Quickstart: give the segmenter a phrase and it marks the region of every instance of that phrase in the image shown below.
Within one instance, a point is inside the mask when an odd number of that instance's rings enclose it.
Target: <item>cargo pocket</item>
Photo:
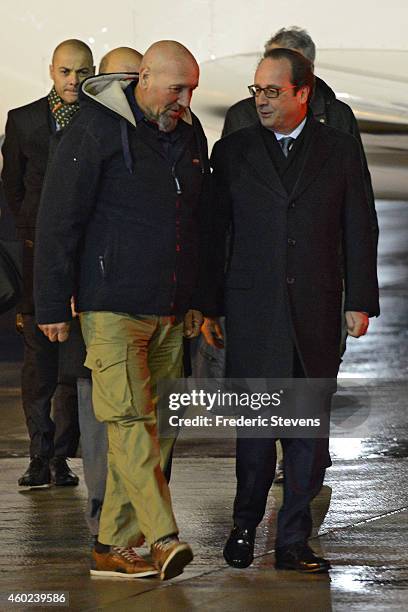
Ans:
[[[96,418],[100,421],[116,421],[126,418],[135,416],[135,411],[133,406],[131,389],[128,381],[127,360],[128,348],[126,344],[93,344],[87,350],[87,355],[84,366],[92,370],[93,389],[92,394],[93,405]]]

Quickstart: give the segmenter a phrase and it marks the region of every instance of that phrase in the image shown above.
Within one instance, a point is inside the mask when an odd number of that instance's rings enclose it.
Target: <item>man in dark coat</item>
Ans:
[[[332,89],[320,77],[315,77],[315,86],[313,95],[310,101],[309,108],[315,119],[320,122],[352,135],[359,141],[363,167],[365,185],[370,214],[372,234],[377,248],[378,239],[378,224],[371,178],[366,159],[357,122],[352,110],[348,105],[337,99]],[[196,377],[222,377],[225,370],[225,352],[216,337],[212,337],[205,321],[202,330],[202,334],[194,343],[193,372]],[[316,48],[314,42],[306,30],[296,27],[279,29],[265,44],[265,52],[274,48],[288,48],[300,52],[314,64],[316,54]],[[241,128],[250,126],[258,121],[255,99],[251,96],[236,103],[227,111],[222,133],[223,137]],[[339,351],[342,356],[346,348],[346,326],[343,321],[338,321],[342,328],[342,333]],[[283,464],[281,460],[277,463],[275,482],[282,483],[284,478]]]
[[[92,53],[89,47],[81,41],[74,39],[61,42],[54,51],[50,71],[53,87],[48,95],[27,105],[10,111],[8,115],[5,138],[2,150],[4,161],[2,176],[6,200],[15,218],[17,235],[23,242],[23,297],[20,306],[17,326],[24,338],[24,361],[22,373],[22,399],[30,440],[30,465],[19,481],[20,486],[46,486],[51,482],[64,486],[78,484],[78,478],[69,468],[65,458],[75,456],[79,438],[77,406],[76,379],[71,374],[75,357],[69,345],[60,348],[46,339],[36,326],[33,298],[33,269],[36,220],[52,136],[66,127],[79,108],[77,100],[79,83],[94,72]],[[51,400],[54,394],[54,421],[50,418]]]
[[[339,351],[343,269],[345,281],[345,314],[349,334],[358,337],[367,332],[369,317],[379,315],[375,249],[371,229],[359,145],[353,137],[316,121],[307,108],[314,80],[311,63],[299,53],[288,49],[274,49],[266,53],[257,70],[250,90],[255,99],[259,121],[250,127],[238,131],[216,143],[213,154],[216,273],[220,283],[224,274],[226,233],[232,227],[224,289],[224,298],[227,333],[227,376],[235,378],[299,378],[336,380],[340,360]],[[284,502],[279,513],[276,546],[276,567],[310,572],[327,571],[329,562],[316,556],[307,544],[311,531],[310,502],[321,488],[326,467],[330,464],[327,438],[282,438],[285,471]],[[234,567],[247,567],[252,561],[256,526],[262,520],[276,462],[275,440],[270,438],[237,438],[237,492],[234,507],[234,527],[223,552],[227,562]]]
[[[315,88],[309,107],[315,119],[330,126],[353,135],[358,141],[360,145],[364,174],[365,185],[370,212],[372,231],[376,246],[378,241],[378,224],[371,178],[356,119],[350,106],[337,99],[334,92],[326,82],[315,76]],[[314,64],[316,55],[316,48],[314,42],[306,30],[296,27],[282,28],[271,37],[265,44],[265,52],[274,48],[289,48],[301,53]],[[233,105],[227,112],[223,128],[222,136],[226,136],[232,132],[257,122],[258,118],[254,98],[250,97],[242,100]]]

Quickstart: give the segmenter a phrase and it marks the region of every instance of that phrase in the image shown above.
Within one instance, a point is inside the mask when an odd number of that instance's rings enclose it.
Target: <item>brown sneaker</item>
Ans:
[[[165,580],[176,576],[182,573],[185,566],[193,560],[193,553],[191,548],[186,542],[181,542],[175,537],[170,537],[159,540],[151,545],[151,555],[155,566],[160,572],[160,579]]]
[[[112,546],[109,552],[105,553],[98,553],[94,548],[92,552],[92,564],[90,572],[92,576],[101,576],[121,578],[142,578],[157,575],[158,571],[152,564],[148,562],[136,553],[133,548],[127,547],[116,547]]]

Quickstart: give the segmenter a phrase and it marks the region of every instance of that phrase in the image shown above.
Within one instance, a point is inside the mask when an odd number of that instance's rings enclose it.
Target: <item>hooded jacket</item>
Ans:
[[[75,294],[78,311],[107,311],[159,315],[182,314],[190,307],[206,311],[204,288],[201,279],[205,274],[206,258],[204,253],[209,220],[206,211],[209,170],[206,138],[196,116],[189,114],[189,122],[181,120],[170,137],[174,142],[169,146],[167,137],[154,126],[144,120],[136,121],[124,91],[130,82],[124,74],[92,77],[83,82],[80,92],[80,111],[63,135],[54,153],[47,172],[38,218],[35,260],[35,297],[37,321],[43,324],[70,320],[70,297]]]

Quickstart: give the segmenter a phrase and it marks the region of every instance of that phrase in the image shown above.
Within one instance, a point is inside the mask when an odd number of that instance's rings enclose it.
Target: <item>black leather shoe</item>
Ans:
[[[247,568],[252,562],[254,557],[255,529],[242,529],[235,526],[232,530],[223,550],[223,555],[226,561],[230,566],[238,568]]]
[[[305,573],[323,573],[328,571],[331,567],[329,561],[321,557],[317,557],[307,543],[302,542],[298,542],[275,550],[276,561],[275,565],[276,569],[294,570]]]
[[[79,482],[78,476],[70,470],[65,457],[61,456],[54,456],[50,461],[51,482],[57,486],[77,486]]]
[[[30,459],[30,463],[26,471],[18,481],[18,486],[33,487],[31,488],[40,487],[47,487],[50,483],[50,477],[49,462],[48,458],[39,455],[35,455]]]

